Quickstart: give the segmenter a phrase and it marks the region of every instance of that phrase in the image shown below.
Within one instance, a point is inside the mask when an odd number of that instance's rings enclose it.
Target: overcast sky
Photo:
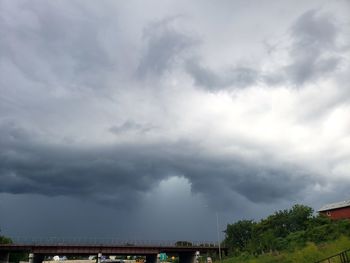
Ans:
[[[217,1],[204,0],[112,1],[38,1],[0,0],[0,226],[3,234],[18,236],[110,237],[124,239],[155,240],[216,240],[216,212],[219,216],[221,230],[238,219],[259,219],[278,209],[288,208],[295,203],[310,205],[316,210],[323,204],[350,199],[350,2],[346,0],[251,1],[247,0]]]

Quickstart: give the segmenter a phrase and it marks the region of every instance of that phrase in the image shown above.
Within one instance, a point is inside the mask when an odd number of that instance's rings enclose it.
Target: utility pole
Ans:
[[[218,241],[219,257],[220,263],[222,262],[221,251],[220,239],[219,230],[219,219],[218,212],[216,212],[217,226],[217,233]]]

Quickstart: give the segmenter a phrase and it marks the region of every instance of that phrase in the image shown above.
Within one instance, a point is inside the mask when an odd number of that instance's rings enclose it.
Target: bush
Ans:
[[[0,236],[0,244],[11,244],[12,242],[13,241],[9,238],[4,236]]]
[[[322,254],[318,249],[318,248],[315,244],[310,242],[302,249],[298,250],[296,250],[295,254],[294,252],[291,258],[292,260],[292,262],[299,263],[306,263],[315,262],[321,258],[322,258],[323,255]]]

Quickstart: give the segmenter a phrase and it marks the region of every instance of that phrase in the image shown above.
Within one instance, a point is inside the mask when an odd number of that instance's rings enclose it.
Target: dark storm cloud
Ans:
[[[0,126],[0,177],[1,181],[0,192],[21,194],[32,193],[50,196],[74,196],[80,198],[87,198],[96,202],[100,202],[118,207],[131,207],[137,204],[145,193],[149,191],[161,181],[171,176],[183,176],[189,179],[192,186],[193,191],[203,193],[209,199],[213,196],[229,200],[225,195],[238,194],[254,202],[271,202],[276,200],[290,198],[301,192],[308,186],[314,183],[314,178],[310,176],[306,177],[304,172],[296,172],[292,169],[277,165],[255,165],[244,159],[232,156],[218,158],[205,155],[195,156],[198,150],[196,145],[186,143],[147,145],[116,145],[108,147],[94,148],[86,147],[82,148],[65,145],[45,144],[35,139],[35,134],[31,134],[13,124],[4,125]],[[216,191],[221,188],[227,191]]]
[[[312,81],[325,76],[329,73],[335,71],[340,62],[340,58],[337,54],[337,49],[336,40],[338,33],[334,18],[330,15],[325,14],[321,14],[315,10],[311,10],[300,16],[291,28],[291,36],[293,39],[293,45],[290,51],[290,56],[293,60],[291,64],[286,67],[286,73],[293,83],[297,85],[301,85],[308,81]]]
[[[218,90],[228,88],[243,88],[254,84],[258,81],[259,75],[258,71],[247,67],[237,67],[229,69],[219,73],[202,66],[198,60],[191,60],[186,64],[186,68],[188,72],[193,78],[197,86],[203,87],[209,90]]]
[[[181,158],[176,161],[179,168],[191,182],[193,191],[201,193],[208,197],[211,201],[216,200],[216,205],[223,207],[231,206],[233,201],[232,195],[240,195],[252,202],[259,203],[268,203],[277,200],[285,199],[294,200],[309,186],[314,184],[317,180],[314,176],[310,175],[306,170],[303,170],[293,165],[273,163],[267,164],[263,164],[267,156],[261,157],[260,162],[253,163],[249,160],[239,157],[213,158],[208,157],[200,158],[187,156],[186,160]]]
[[[145,157],[147,151],[141,153],[123,147],[112,149],[93,149],[85,150],[68,146],[57,146],[41,143],[32,138],[22,130],[11,124],[1,126],[0,175],[2,183],[0,187],[1,192],[16,193],[36,193],[51,196],[64,195],[82,197],[89,197],[97,201],[117,205],[126,200],[137,200],[140,193],[148,191],[159,178],[164,176],[164,171],[161,165],[153,166],[152,161]]]
[[[143,40],[145,48],[141,56],[140,62],[137,71],[137,75],[142,79],[148,75],[159,76],[164,72],[171,69],[173,63],[180,59],[183,52],[195,43],[194,39],[186,34],[181,32],[175,28],[172,23],[181,18],[177,17],[171,17],[149,25],[144,31]]]
[[[345,120],[349,109],[339,106],[337,98],[346,93],[335,91],[333,107],[335,112],[320,113],[320,122],[302,121],[300,117],[329,106],[328,90],[321,82],[318,88],[308,83],[324,78],[343,87],[350,77],[343,69],[342,78],[333,75],[347,66],[341,59],[347,51],[338,47],[338,38],[343,36],[335,19],[318,11],[302,12],[317,7],[310,1],[305,6],[288,3],[288,14],[270,15],[276,4],[267,4],[261,9],[240,9],[237,1],[234,15],[226,5],[190,4],[186,1],[150,1],[146,9],[141,10],[138,1],[119,2],[106,0],[97,4],[91,1],[48,1],[34,0],[29,2],[14,1],[0,1],[0,175],[0,211],[8,211],[4,222],[11,225],[14,232],[41,233],[70,235],[71,229],[76,236],[88,232],[98,235],[100,226],[106,235],[123,232],[126,237],[135,226],[147,238],[148,232],[160,236],[159,229],[167,230],[163,236],[167,239],[174,231],[179,239],[183,233],[195,236],[207,232],[212,211],[228,211],[230,218],[246,217],[257,218],[266,214],[267,206],[271,210],[285,208],[293,202],[302,202],[309,197],[313,204],[332,196],[339,198],[347,194],[346,189],[335,185],[348,185],[346,159],[340,160],[339,156],[347,154],[347,124],[339,125],[338,120]],[[278,56],[270,60],[259,46],[266,38],[279,36],[289,29],[286,42],[269,52]],[[209,209],[199,216],[196,208],[209,204]],[[306,86],[306,90],[285,90],[291,86]],[[265,87],[269,82],[279,86],[275,91]],[[270,22],[256,25],[262,19]],[[31,222],[21,223],[24,217]],[[186,17],[171,15],[184,13]],[[272,74],[263,71],[272,68]],[[55,222],[57,229],[50,225]]]

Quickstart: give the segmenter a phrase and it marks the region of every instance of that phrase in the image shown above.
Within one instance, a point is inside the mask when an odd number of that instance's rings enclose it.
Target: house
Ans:
[[[325,205],[318,210],[319,213],[324,215],[330,218],[331,219],[337,220],[338,219],[350,219],[350,200],[346,201],[335,203]]]

